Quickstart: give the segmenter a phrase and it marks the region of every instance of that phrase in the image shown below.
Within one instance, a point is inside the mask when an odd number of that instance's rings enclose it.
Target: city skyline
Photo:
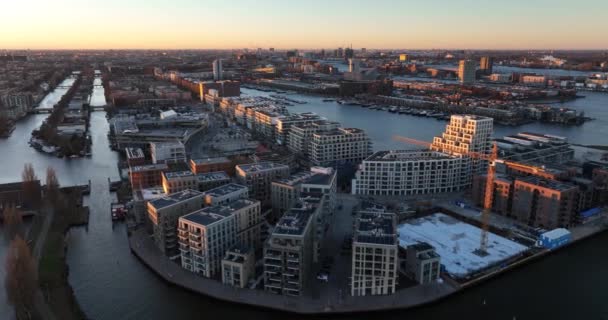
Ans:
[[[0,48],[8,49],[219,49],[269,47],[280,49],[300,48],[319,49],[353,45],[357,48],[464,49],[514,50],[519,49],[608,49],[608,40],[602,36],[603,13],[608,9],[608,3],[594,0],[583,0],[575,3],[563,1],[512,1],[507,5],[471,0],[457,3],[441,0],[434,0],[423,3],[383,0],[372,3],[357,0],[324,2],[317,0],[308,1],[305,6],[296,6],[292,3],[274,0],[257,1],[254,7],[246,0],[216,2],[180,0],[169,3],[164,1],[110,0],[99,3],[86,3],[74,0],[60,0],[50,3],[40,0],[6,3],[0,15]]]

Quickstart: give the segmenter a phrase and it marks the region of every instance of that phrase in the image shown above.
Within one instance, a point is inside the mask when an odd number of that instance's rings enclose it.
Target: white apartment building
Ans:
[[[395,151],[380,151],[373,154],[361,163],[352,182],[352,193],[362,195],[406,196],[410,195],[440,193],[457,191],[467,187],[470,176],[468,178],[470,162],[468,158],[450,155],[435,151],[411,150],[397,150]]]
[[[467,157],[469,153],[489,154],[492,148],[493,118],[471,115],[452,115],[450,121],[441,137],[434,138],[430,148],[432,150],[454,155]],[[471,171],[468,181],[470,183],[472,175],[484,173],[487,168],[487,161],[483,160],[471,160]]]
[[[290,137],[289,133],[291,128],[295,126],[305,125],[317,121],[321,120],[321,117],[316,114],[311,112],[305,113],[296,113],[279,117],[277,120],[275,127],[275,138],[277,143],[281,145],[288,145]]]
[[[382,210],[371,210],[369,211],[359,211],[355,221],[353,243],[351,285],[351,295],[356,296],[383,295],[393,294],[396,288],[398,276],[398,236],[396,230],[396,215]]]
[[[314,133],[319,132],[335,130],[339,128],[340,124],[337,122],[322,120],[311,123],[301,124],[292,126],[289,133],[289,137],[287,145],[290,151],[296,154],[302,155],[308,158],[310,153],[310,141]]]
[[[354,128],[338,128],[338,129],[313,133],[310,143],[309,159],[314,166],[332,166],[343,163],[357,163],[368,157],[371,153],[371,142],[364,130]]]
[[[213,277],[220,274],[222,260],[227,250],[237,244],[237,227],[236,216],[231,211],[223,209],[223,207],[206,207],[179,218],[179,247],[182,267],[190,271],[205,277]]]
[[[150,150],[152,162],[155,164],[160,163],[171,163],[186,162],[186,153],[185,146],[179,141],[173,142],[150,142]]]

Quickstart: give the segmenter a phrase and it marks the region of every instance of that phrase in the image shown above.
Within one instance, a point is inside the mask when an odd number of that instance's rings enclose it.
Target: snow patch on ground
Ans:
[[[482,257],[472,252],[479,248],[481,236],[481,229],[441,213],[436,214],[412,220],[398,226],[400,245],[404,247],[420,242],[426,242],[434,246],[437,252],[441,257],[441,263],[445,268],[447,272],[457,277],[463,277],[486,267],[514,256],[526,251],[528,247],[492,233],[488,233],[488,256]]]

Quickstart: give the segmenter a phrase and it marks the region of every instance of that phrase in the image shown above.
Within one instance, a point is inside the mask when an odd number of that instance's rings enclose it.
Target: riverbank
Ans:
[[[44,319],[86,319],[86,315],[80,307],[68,280],[69,269],[66,262],[66,255],[67,247],[65,239],[67,231],[72,227],[88,224],[89,214],[88,208],[82,206],[82,190],[86,187],[70,187],[61,189],[61,200],[56,200],[52,206],[47,206],[40,218],[35,221],[32,229],[35,233],[30,235],[34,244],[34,251],[38,261],[38,279],[41,297],[36,304],[37,313]]]
[[[382,296],[353,297],[347,294],[342,296],[337,292],[332,295],[322,295],[315,298],[311,297],[300,297],[280,296],[260,290],[242,289],[225,285],[218,281],[198,276],[169,261],[156,247],[148,235],[142,230],[137,230],[129,235],[129,245],[132,253],[145,265],[163,280],[170,284],[195,293],[219,300],[259,308],[304,315],[341,314],[412,308],[436,302],[458,291],[458,288],[446,282],[413,287],[399,290],[394,295]]]

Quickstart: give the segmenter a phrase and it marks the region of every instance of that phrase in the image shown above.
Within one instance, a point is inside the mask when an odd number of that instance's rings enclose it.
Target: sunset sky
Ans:
[[[386,48],[543,49],[608,49],[608,0],[602,0],[457,0],[373,0],[299,0],[97,0],[3,0],[0,6],[0,49],[58,49],[77,48],[88,49],[125,48],[208,49],[273,47],[278,48],[334,48],[352,43],[355,48]]]

